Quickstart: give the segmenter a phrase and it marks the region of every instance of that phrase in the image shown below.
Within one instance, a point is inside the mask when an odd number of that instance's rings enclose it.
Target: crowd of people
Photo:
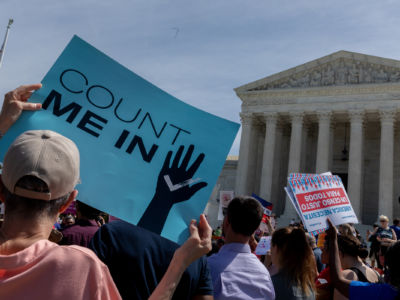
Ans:
[[[277,228],[267,219],[266,231],[259,230],[265,209],[256,199],[248,196],[236,196],[228,205],[222,225],[212,232],[205,215],[200,215],[198,223],[194,220],[189,224],[190,237],[181,246],[145,229],[114,218],[77,200],[78,192],[75,188],[79,180],[79,151],[73,141],[55,132],[47,130],[31,130],[23,133],[11,144],[4,158],[0,184],[0,199],[5,205],[4,219],[0,227],[0,299],[53,299],[64,297],[75,299],[245,299],[400,299],[400,243],[396,241],[400,234],[399,220],[395,219],[391,227],[387,216],[379,216],[379,224],[363,238],[352,224],[343,224],[337,228],[328,220],[329,229],[316,237],[308,233],[301,223],[292,222],[289,226]],[[41,104],[27,102],[33,91],[39,89],[41,84],[20,87],[6,95],[0,115],[0,136],[4,135],[19,117],[23,110],[40,110]],[[271,246],[266,255],[256,255],[257,242],[265,235],[271,236]],[[63,214],[73,202],[76,207],[76,214]]]

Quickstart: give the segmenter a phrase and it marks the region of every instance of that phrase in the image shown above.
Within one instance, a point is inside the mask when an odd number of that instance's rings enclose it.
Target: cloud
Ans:
[[[238,122],[241,102],[233,92],[233,88],[295,66],[342,49],[396,59],[400,58],[400,45],[397,41],[400,31],[398,24],[399,6],[396,1],[323,1],[311,0],[293,1],[289,0],[273,1],[252,0],[198,1],[119,0],[113,1],[77,0],[63,1],[41,0],[37,1],[3,0],[0,4],[0,38],[10,16],[15,19],[10,35],[3,66],[0,70],[0,94],[4,93],[20,84],[40,81],[73,35],[77,34],[124,65],[181,100],[222,117]],[[237,138],[230,154],[238,154],[239,144]],[[178,36],[173,28],[179,28]]]

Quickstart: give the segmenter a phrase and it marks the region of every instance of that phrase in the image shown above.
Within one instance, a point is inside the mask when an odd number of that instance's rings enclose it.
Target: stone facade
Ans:
[[[391,219],[400,215],[400,208],[398,200],[400,193],[400,143],[399,134],[396,128],[400,106],[400,61],[344,51],[340,51],[335,53],[234,89],[242,102],[241,122],[242,130],[239,158],[236,171],[235,194],[256,193],[274,204],[276,213],[286,218],[295,217],[295,210],[287,201],[283,188],[286,184],[287,175],[292,172],[319,173],[330,171],[341,176],[347,187],[348,194],[359,220],[365,224],[374,223],[379,214],[385,214]],[[228,190],[232,184],[226,185],[221,181],[220,190]],[[220,179],[225,176],[224,170]]]

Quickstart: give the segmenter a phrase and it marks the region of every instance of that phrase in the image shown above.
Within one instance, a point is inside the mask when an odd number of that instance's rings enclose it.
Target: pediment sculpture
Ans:
[[[307,70],[295,73],[290,76],[286,76],[280,79],[269,82],[252,89],[253,91],[260,90],[282,89],[297,88],[303,88],[346,85],[379,83],[400,82],[400,68],[366,62],[357,61],[353,59],[344,58],[340,58],[335,60]]]

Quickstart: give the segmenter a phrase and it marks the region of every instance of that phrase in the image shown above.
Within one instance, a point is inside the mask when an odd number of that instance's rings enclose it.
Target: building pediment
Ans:
[[[299,89],[319,87],[352,85],[367,84],[392,83],[400,82],[400,61],[352,52],[344,51],[339,51],[329,55],[287,70],[244,85],[235,89],[237,93],[252,91],[259,91],[284,89]]]

